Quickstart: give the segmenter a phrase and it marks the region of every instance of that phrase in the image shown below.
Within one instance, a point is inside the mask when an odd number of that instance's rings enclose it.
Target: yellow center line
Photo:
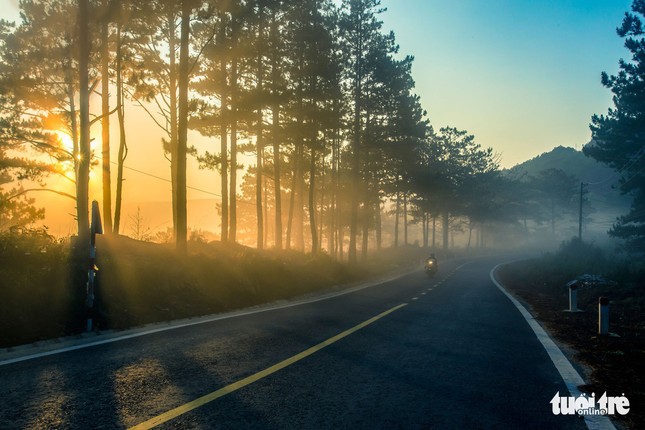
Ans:
[[[395,311],[407,305],[407,303],[403,303],[392,308],[332,337],[304,351],[250,376],[233,383],[159,415],[135,426],[130,428],[130,430],[138,430],[149,429],[168,421],[233,392],[238,390],[297,362],[307,357],[349,335],[369,325]]]

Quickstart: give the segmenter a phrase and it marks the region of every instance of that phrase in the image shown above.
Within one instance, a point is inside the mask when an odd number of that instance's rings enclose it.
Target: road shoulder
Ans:
[[[577,398],[583,396],[583,391],[579,388],[587,384],[585,381],[546,331],[526,308],[510,293],[505,288],[496,278],[495,273],[505,263],[495,266],[490,272],[490,279],[496,286],[515,306],[525,319],[548,354],[550,358],[564,382],[569,392],[569,395]],[[584,417],[586,426],[590,429],[615,430],[616,428],[608,417],[600,415],[587,415]]]

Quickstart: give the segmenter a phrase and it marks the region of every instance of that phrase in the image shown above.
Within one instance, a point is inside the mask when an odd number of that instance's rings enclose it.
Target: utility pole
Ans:
[[[579,214],[579,226],[578,237],[580,242],[582,242],[582,232],[583,210],[583,206],[584,186],[587,185],[583,182],[581,182],[580,187],[580,193]]]

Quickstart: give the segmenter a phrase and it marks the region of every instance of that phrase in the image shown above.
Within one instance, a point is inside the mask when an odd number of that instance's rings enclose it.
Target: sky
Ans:
[[[617,73],[619,58],[629,55],[616,31],[632,0],[454,0],[380,0],[387,10],[380,15],[384,31],[393,31],[402,55],[415,56],[412,71],[418,95],[432,125],[436,130],[448,126],[468,131],[482,147],[491,147],[500,157],[501,167],[510,167],[562,145],[579,149],[590,140],[589,124],[592,115],[606,113],[611,104],[611,92],[600,84],[600,72]],[[126,118],[126,128],[130,145],[124,190],[125,221],[143,204],[170,200],[169,166],[161,150],[161,133],[140,109],[130,105]],[[61,235],[74,231],[73,203],[58,196],[40,193],[37,202],[48,206],[48,223],[53,232]],[[188,200],[219,199],[219,181],[215,172],[199,170],[195,161],[188,158]],[[171,214],[167,211],[141,209],[146,222],[155,228],[171,225]],[[189,222],[193,227],[217,230],[211,215],[191,214],[189,205]],[[19,18],[16,0],[0,0],[0,17],[15,21]],[[204,150],[213,144],[197,134],[189,133],[189,142]],[[100,181],[95,174],[91,179],[91,199],[100,199]],[[116,121],[112,121],[112,136],[119,136]],[[100,142],[100,128],[97,124],[93,133]],[[214,203],[207,203],[210,213],[214,212]],[[116,159],[116,142],[111,156]]]
[[[628,54],[615,31],[631,4],[631,0],[549,0],[535,1],[513,0],[459,0],[450,2],[439,0],[381,0],[387,11],[382,14],[384,29],[394,31],[401,55],[414,55],[413,76],[423,105],[434,128],[449,126],[469,131],[483,147],[491,147],[500,154],[502,167],[509,167],[534,157],[559,145],[579,148],[590,140],[589,122],[594,113],[605,113],[611,105],[611,92],[600,84],[600,72],[617,73],[619,59]]]

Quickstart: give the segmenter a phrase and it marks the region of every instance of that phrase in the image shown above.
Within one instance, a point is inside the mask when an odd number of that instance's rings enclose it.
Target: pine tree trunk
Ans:
[[[272,113],[272,137],[273,151],[274,173],[274,188],[275,210],[275,248],[279,250],[282,249],[282,229],[282,206],[281,183],[281,169],[280,144],[280,130],[279,107],[278,103],[274,101],[271,109]],[[272,50],[271,64],[272,74],[272,94],[274,98],[278,96],[279,65],[277,48],[274,46]],[[275,8],[272,8],[271,17],[271,39],[274,45],[278,45],[278,26]]]
[[[315,190],[316,159],[316,152],[312,144],[310,160],[309,176],[310,174],[308,203],[309,207],[309,216],[311,236],[311,252],[314,256],[318,251],[319,244],[318,239],[318,234],[316,224]]]
[[[296,190],[297,186],[298,164],[299,164],[297,160],[298,147],[297,146],[293,155],[293,160],[291,188],[289,205],[287,225],[286,232],[286,239],[285,243],[286,249],[291,249],[291,240],[293,225],[294,216],[295,200]]]
[[[102,132],[102,149],[101,154],[102,176],[103,216],[103,231],[107,233],[112,233],[112,205],[111,182],[110,150],[109,113],[109,48],[108,39],[109,23],[107,15],[108,4],[107,0],[103,0],[102,4],[104,13],[103,21],[101,25],[101,96],[102,104],[101,120]]]
[[[117,115],[119,126],[119,146],[117,160],[117,173],[115,203],[115,210],[113,230],[114,234],[119,234],[120,228],[123,196],[124,164],[128,152],[124,121],[125,121],[123,97],[122,60],[122,54],[121,47],[122,43],[121,34],[121,27],[119,23],[117,30],[116,67],[116,76],[117,80],[116,84],[117,100]]]
[[[399,245],[399,227],[400,205],[400,192],[397,191],[396,196],[395,222],[394,225],[394,247],[398,247]]]
[[[89,222],[89,192],[90,148],[89,90],[89,71],[90,41],[88,24],[89,20],[89,0],[79,0],[78,26],[79,30],[79,59],[78,63],[79,73],[79,124],[80,128],[79,155],[76,198],[77,202],[77,215],[79,243],[83,246],[89,246],[90,227]]]
[[[279,139],[279,108],[276,103],[272,109],[273,146],[274,178],[275,220],[275,248],[279,250],[283,248],[282,233],[283,228],[282,225],[282,207],[281,174],[281,163]]]
[[[324,249],[323,243],[324,241],[325,202],[325,181],[326,177],[325,172],[325,165],[324,154],[321,154],[321,184],[319,193],[320,197],[319,200],[318,223],[317,222],[318,230],[318,240],[320,249]],[[327,240],[327,245],[329,243]]]
[[[73,73],[71,64],[69,65],[68,74],[66,77],[67,83],[67,95],[70,108],[70,120],[72,144],[73,146],[72,150],[74,173],[75,181],[78,177],[79,171],[79,146],[78,125],[77,112],[75,98],[75,89],[73,84],[76,80],[76,77],[72,76]]]
[[[181,254],[187,254],[187,179],[186,175],[187,151],[188,111],[189,53],[190,21],[191,8],[190,5],[190,0],[183,0],[182,5],[180,35],[180,55],[178,85],[178,129],[177,152],[177,230],[176,245],[177,251]]]
[[[229,221],[230,225],[229,232],[229,238],[231,242],[236,242],[237,211],[236,212],[237,170],[237,132],[238,110],[237,101],[238,79],[238,58],[234,53],[231,64],[231,119],[230,126],[231,130],[230,143],[230,168],[229,211]]]
[[[223,118],[223,123],[220,127],[220,154],[221,162],[220,160],[221,172],[221,214],[220,239],[223,243],[228,241],[229,215],[228,192],[228,161],[227,126]]]
[[[262,103],[261,103],[257,110],[256,150],[256,207],[257,229],[257,236],[256,241],[257,245],[257,249],[264,249],[264,221],[262,191],[263,179],[263,159],[262,155],[264,150],[263,121]],[[257,84],[256,89],[261,96],[263,92],[263,72],[262,53],[258,53],[257,58],[256,70]],[[258,3],[259,26],[258,27],[258,40],[262,40],[264,36],[264,26],[263,7],[262,3]]]
[[[358,113],[358,107],[356,107],[357,112],[355,118],[355,122],[354,131],[355,135],[352,142],[352,171],[351,192],[350,227],[350,237],[348,253],[348,262],[354,265],[357,261],[356,247],[358,228],[359,183],[360,175],[360,157],[359,153],[360,149],[359,145],[360,139],[360,116]]]
[[[355,66],[354,87],[354,108],[352,145],[351,184],[351,196],[350,227],[350,239],[348,253],[348,260],[351,265],[357,263],[356,246],[358,227],[358,217],[359,195],[361,174],[360,173],[360,149],[362,129],[361,118],[362,78],[362,54],[363,46],[359,43],[357,50],[357,57]]]
[[[380,201],[378,201],[376,207],[375,217],[376,217],[375,223],[376,231],[376,242],[377,250],[381,251],[382,245],[382,221],[381,212]]]
[[[305,187],[304,178],[304,144],[301,140],[298,146],[297,160],[296,158],[297,166],[296,184],[295,203],[294,212],[295,246],[297,250],[303,252],[304,250],[304,191]]]
[[[443,237],[443,250],[447,252],[449,245],[449,213],[448,211],[444,211],[442,215],[443,217],[442,229]]]
[[[426,214],[422,214],[421,219],[421,236],[422,234],[421,241],[421,247],[425,248],[425,244],[427,239],[427,235],[425,218]]]
[[[173,239],[176,240],[177,234],[177,210],[178,206],[177,193],[177,155],[178,139],[177,84],[176,40],[175,26],[176,18],[172,10],[167,18],[168,22],[169,40],[169,93],[170,115],[170,158],[171,180],[171,201],[173,221]]]
[[[435,250],[436,248],[436,217],[437,216],[433,215],[432,220],[432,249]]]
[[[263,170],[262,161],[262,135],[261,124],[257,132],[256,159],[256,207],[257,229],[257,235],[256,239],[257,245],[257,249],[264,249],[264,226],[263,211],[262,188],[262,168]]]
[[[265,174],[263,177],[263,208],[265,216],[264,217],[264,223],[263,228],[264,234],[263,239],[265,246],[268,246],[269,240],[269,233],[270,227],[268,223],[269,218],[268,195],[268,184],[267,177]],[[265,162],[264,158],[265,154],[264,151],[262,155],[263,159],[263,166]]]
[[[407,196],[407,192],[403,191],[403,215],[404,237],[404,245],[407,246],[408,244],[408,223]]]
[[[344,228],[339,223],[338,230],[338,239],[339,259],[341,261],[343,261],[344,257]]]
[[[329,222],[329,253],[335,259],[338,255],[338,234],[337,230],[338,218],[338,207],[337,203],[338,195],[338,140],[336,132],[334,130],[334,138],[332,142],[331,169],[331,178],[332,182],[331,189],[331,199],[329,209],[330,213]]]
[[[369,232],[369,225],[368,221],[370,216],[370,209],[367,200],[363,206],[362,236],[361,249],[361,260],[366,262],[368,250]],[[366,197],[367,199],[367,192]]]
[[[220,84],[221,88],[220,101],[220,159],[221,189],[221,219],[220,238],[221,242],[228,242],[229,221],[228,170],[229,165],[228,160],[228,124],[229,118],[228,111],[227,60],[223,54],[220,60],[221,81]],[[220,30],[220,43],[224,43],[225,33],[224,13],[220,12],[221,29]]]

